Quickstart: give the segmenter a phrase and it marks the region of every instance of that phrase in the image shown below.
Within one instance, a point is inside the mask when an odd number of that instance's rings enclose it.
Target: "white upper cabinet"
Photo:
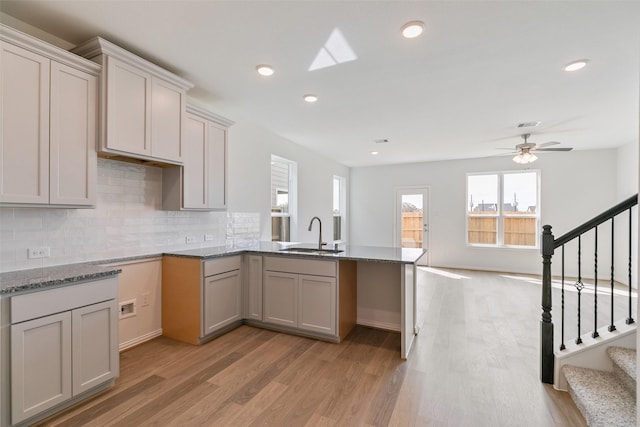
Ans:
[[[101,66],[0,24],[0,82],[2,89],[0,117],[0,203],[6,206],[52,205],[86,207],[94,206],[96,198],[97,163],[95,146],[96,140],[97,78]]]
[[[101,38],[96,37],[75,48],[73,52],[103,65],[101,93],[102,104],[101,129],[98,147],[102,156],[115,158],[124,157],[169,164],[183,164],[183,151],[182,147],[185,130],[184,126],[186,110],[186,93],[193,85],[180,77]]]
[[[163,210],[217,210],[226,208],[227,192],[227,129],[234,123],[222,117],[201,109],[192,105],[187,105],[187,113],[185,123],[185,136],[183,146],[183,166],[163,169]]]

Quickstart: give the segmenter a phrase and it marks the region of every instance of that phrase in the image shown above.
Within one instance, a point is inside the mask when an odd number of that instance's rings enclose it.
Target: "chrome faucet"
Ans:
[[[312,229],[313,221],[317,219],[319,224],[319,232],[318,249],[321,250],[323,245],[326,245],[327,243],[322,241],[322,223],[319,217],[315,216],[311,219],[308,229],[308,231],[312,231]]]

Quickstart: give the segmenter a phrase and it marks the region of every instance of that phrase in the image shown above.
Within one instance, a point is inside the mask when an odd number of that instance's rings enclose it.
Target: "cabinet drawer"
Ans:
[[[39,291],[10,298],[11,314],[11,324],[70,310],[90,304],[118,298],[118,276],[110,278],[48,290]]]
[[[265,270],[322,276],[336,277],[336,261],[323,261],[298,258],[284,257],[264,257],[264,268]]]
[[[241,256],[237,256],[227,257],[210,260],[204,262],[204,278],[212,275],[224,273],[230,271],[237,270],[241,268]]]

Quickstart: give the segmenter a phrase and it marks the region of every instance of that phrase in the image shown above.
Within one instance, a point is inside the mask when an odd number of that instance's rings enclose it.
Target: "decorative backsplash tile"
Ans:
[[[64,264],[158,253],[167,250],[193,249],[198,247],[249,244],[260,239],[260,218],[258,213],[210,212],[178,212],[161,210],[162,169],[98,158],[98,194],[97,207],[93,209],[21,208],[0,208],[0,272],[4,272]],[[45,247],[50,248],[50,257],[39,259],[27,259],[28,248]],[[186,244],[187,237],[195,239],[193,243]],[[211,236],[213,240],[205,241],[205,235]]]

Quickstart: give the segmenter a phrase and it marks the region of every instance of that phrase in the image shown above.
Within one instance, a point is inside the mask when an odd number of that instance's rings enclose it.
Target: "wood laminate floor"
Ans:
[[[45,421],[44,425],[61,426],[447,426],[585,426],[584,421],[567,394],[539,382],[539,350],[540,286],[529,281],[499,274],[456,270],[419,270],[419,289],[421,330],[407,362],[399,359],[399,334],[359,326],[339,345],[243,326],[202,346],[192,346],[161,337],[121,353],[121,375],[115,386],[97,397]]]

